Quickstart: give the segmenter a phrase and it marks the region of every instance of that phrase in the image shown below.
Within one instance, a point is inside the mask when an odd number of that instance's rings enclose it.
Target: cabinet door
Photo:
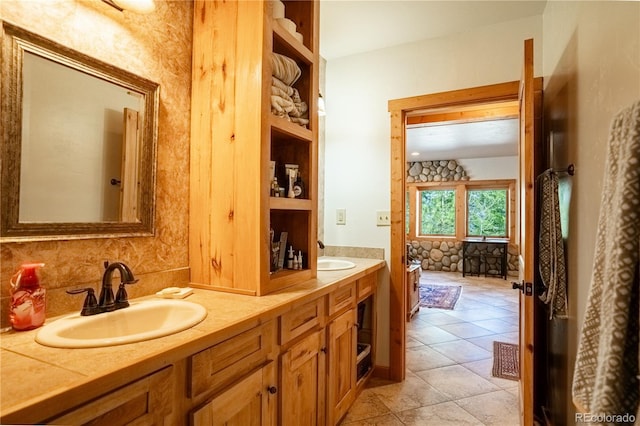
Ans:
[[[324,425],[325,411],[325,372],[326,366],[325,351],[325,331],[321,330],[310,335],[292,347],[282,355],[281,360],[280,424],[285,426],[292,425]]]
[[[276,426],[277,389],[275,385],[275,366],[273,362],[251,374],[224,391],[201,407],[191,413],[191,423],[195,426],[215,426],[219,425],[232,426]]]
[[[329,324],[329,371],[328,382],[329,396],[328,425],[335,425],[347,411],[355,398],[356,384],[356,344],[357,332],[355,324],[356,320],[356,309],[351,309],[338,317]]]

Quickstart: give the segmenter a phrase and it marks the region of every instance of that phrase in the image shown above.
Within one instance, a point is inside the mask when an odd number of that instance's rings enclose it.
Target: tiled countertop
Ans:
[[[36,412],[40,418],[46,418],[60,411],[102,394],[107,390],[151,373],[202,350],[217,342],[276,317],[290,310],[296,305],[328,293],[336,286],[347,280],[354,280],[382,268],[385,264],[383,260],[355,258],[344,258],[356,263],[356,268],[338,271],[319,271],[316,278],[272,294],[259,297],[196,289],[186,300],[198,303],[207,308],[209,314],[202,322],[189,329],[172,335],[143,342],[100,348],[76,349],[51,348],[38,344],[34,340],[37,330],[22,332],[11,332],[0,334],[0,423],[15,423]]]

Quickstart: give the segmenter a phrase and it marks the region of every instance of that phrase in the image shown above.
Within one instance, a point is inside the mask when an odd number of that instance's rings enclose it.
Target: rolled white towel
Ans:
[[[283,2],[279,0],[276,0],[272,1],[272,10],[273,18],[275,19],[284,18],[285,16],[285,6]]]
[[[292,86],[298,79],[301,75],[301,70],[296,61],[286,56],[276,53],[272,53],[272,75],[280,80],[288,86]]]
[[[297,27],[295,23],[291,20],[287,18],[279,18],[275,20],[284,28],[290,33],[293,35],[296,34]]]

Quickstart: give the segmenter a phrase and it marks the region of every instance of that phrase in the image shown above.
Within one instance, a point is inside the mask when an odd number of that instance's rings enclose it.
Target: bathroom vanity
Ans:
[[[231,424],[248,424],[242,419],[261,419],[260,424],[336,424],[344,415],[372,373],[375,364],[376,306],[378,274],[385,264],[382,260],[350,258],[357,266],[348,270],[319,272],[317,277],[272,294],[260,297],[197,289],[187,300],[207,307],[208,315],[200,324],[176,334],[133,344],[89,349],[62,349],[43,346],[33,341],[37,331],[4,333],[1,342],[2,360],[1,423],[108,424],[180,424],[209,425],[213,419]]]

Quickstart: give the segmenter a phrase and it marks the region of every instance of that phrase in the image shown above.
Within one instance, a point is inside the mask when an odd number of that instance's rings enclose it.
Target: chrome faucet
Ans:
[[[132,272],[128,266],[121,262],[116,262],[109,264],[109,261],[104,261],[105,271],[103,275],[101,292],[100,293],[98,305],[102,312],[106,312],[124,308],[129,306],[128,297],[125,288],[125,284],[132,284],[138,281],[134,276]],[[120,284],[115,299],[112,288],[112,275],[114,270],[118,269],[120,276]]]

